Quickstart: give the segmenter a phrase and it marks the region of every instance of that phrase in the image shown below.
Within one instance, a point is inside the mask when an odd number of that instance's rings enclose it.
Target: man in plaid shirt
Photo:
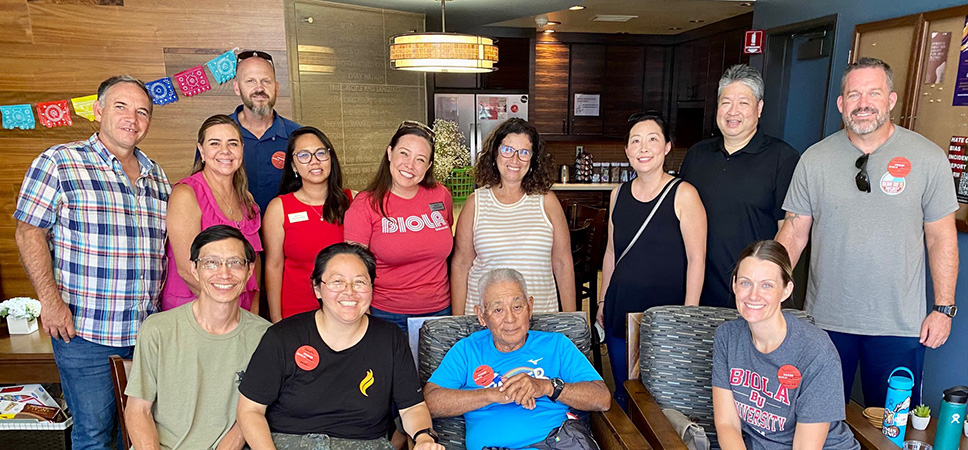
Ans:
[[[100,85],[94,108],[95,117],[100,123],[99,131],[86,140],[51,147],[36,157],[24,178],[14,217],[17,221],[16,239],[23,265],[42,305],[41,320],[50,337],[66,400],[75,420],[72,433],[73,449],[110,449],[117,436],[117,421],[109,362],[109,354],[131,359],[140,323],[154,311],[165,275],[165,218],[170,185],[162,168],[136,148],[148,131],[153,105],[143,82],[125,75],[109,78]]]

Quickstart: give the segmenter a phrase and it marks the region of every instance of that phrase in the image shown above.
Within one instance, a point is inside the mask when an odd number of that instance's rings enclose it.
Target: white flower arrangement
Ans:
[[[26,297],[16,297],[0,302],[0,317],[5,317],[10,315],[16,318],[31,321],[39,317],[41,310],[41,304],[38,300]]]
[[[452,169],[470,165],[470,150],[464,142],[465,138],[460,132],[455,122],[441,119],[436,119],[433,124],[433,130],[435,135],[434,176],[438,182],[445,183],[450,176]]]

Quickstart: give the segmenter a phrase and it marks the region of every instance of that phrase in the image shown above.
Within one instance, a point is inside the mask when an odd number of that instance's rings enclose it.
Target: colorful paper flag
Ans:
[[[146,83],[147,88],[152,97],[152,102],[157,105],[164,105],[178,101],[178,97],[176,93],[170,77],[165,77],[163,78]]]
[[[35,120],[31,108],[29,104],[21,104],[19,105],[12,105],[0,106],[0,115],[2,115],[3,127],[5,129],[21,128],[22,130],[35,129]]]
[[[37,103],[36,105],[38,116],[42,125],[48,128],[52,128],[62,126],[68,126],[72,125],[72,120],[67,100],[62,100]]]
[[[211,88],[203,67],[200,65],[182,72],[175,74],[175,78],[183,95],[190,97],[201,93],[210,90]]]
[[[97,94],[74,98],[70,99],[75,112],[79,116],[85,118],[90,121],[94,121],[95,119],[93,108],[94,102],[97,101]]]
[[[234,78],[236,73],[236,58],[234,51],[230,50],[207,62],[206,65],[219,85]]]

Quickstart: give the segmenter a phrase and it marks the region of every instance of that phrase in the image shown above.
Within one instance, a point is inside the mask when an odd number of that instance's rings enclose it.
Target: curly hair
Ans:
[[[546,150],[545,145],[536,128],[528,121],[518,118],[511,118],[504,122],[491,132],[483,143],[481,152],[475,165],[475,181],[478,186],[489,187],[501,185],[501,178],[496,161],[500,153],[499,148],[503,140],[510,134],[526,134],[531,142],[532,152],[529,169],[522,181],[521,187],[527,195],[544,194],[548,192],[552,186],[556,177],[553,156]]]

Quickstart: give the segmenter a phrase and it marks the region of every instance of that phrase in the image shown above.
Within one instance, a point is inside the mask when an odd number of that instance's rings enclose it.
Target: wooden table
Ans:
[[[856,402],[851,402],[846,409],[847,421],[863,449],[898,449],[881,431],[870,424],[863,415],[862,409]],[[938,418],[934,415],[929,425],[925,430],[916,430],[909,421],[905,434],[905,440],[917,440],[933,445],[936,431]],[[968,449],[968,439],[961,430],[958,431],[961,438],[959,449]]]
[[[51,383],[60,383],[59,375],[53,354],[50,338],[41,327],[37,332],[26,335],[9,335],[5,322],[0,327],[0,384]]]

